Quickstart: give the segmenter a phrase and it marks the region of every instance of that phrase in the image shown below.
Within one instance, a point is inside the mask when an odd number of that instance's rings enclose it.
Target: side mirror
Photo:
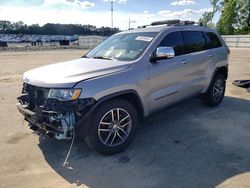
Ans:
[[[151,56],[151,60],[149,61],[154,62],[158,61],[156,60],[168,59],[173,58],[175,57],[175,53],[173,48],[171,47],[159,47],[155,50],[157,51]]]

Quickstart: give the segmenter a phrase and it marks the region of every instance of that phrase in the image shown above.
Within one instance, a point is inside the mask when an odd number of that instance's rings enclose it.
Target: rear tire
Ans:
[[[89,131],[87,136],[85,140],[90,147],[101,154],[110,155],[121,152],[121,151],[125,150],[135,137],[138,125],[138,114],[134,106],[129,102],[125,100],[121,99],[114,99],[101,104],[92,114],[91,121]]]
[[[214,107],[218,106],[222,101],[224,97],[226,87],[226,83],[225,78],[222,74],[217,74],[214,78],[208,90],[204,95],[202,99],[203,103],[207,106]]]

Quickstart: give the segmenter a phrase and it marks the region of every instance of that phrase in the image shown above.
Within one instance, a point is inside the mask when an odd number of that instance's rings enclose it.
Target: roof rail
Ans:
[[[203,26],[203,23],[202,22],[198,22],[192,21],[186,20],[188,21],[180,21],[180,23],[178,24],[183,25],[192,25]]]
[[[203,26],[204,25],[200,22],[190,21],[189,20],[183,21],[175,19],[176,20],[166,20],[154,22],[149,25],[146,25],[138,27],[139,28],[145,28],[149,26],[153,26],[164,25],[170,26],[172,25],[176,26],[191,25]]]
[[[162,25],[170,25],[179,24],[180,22],[180,20],[176,20],[178,19],[174,20],[169,20],[159,21],[151,23],[151,26]]]

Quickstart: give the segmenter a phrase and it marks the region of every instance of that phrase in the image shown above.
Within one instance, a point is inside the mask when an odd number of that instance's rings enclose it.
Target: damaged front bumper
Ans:
[[[22,105],[19,101],[16,105],[19,111],[24,117],[27,122],[29,122],[29,126],[32,130],[36,131],[39,130],[39,132],[46,133],[49,135],[56,134],[64,134],[64,130],[55,126],[48,124],[45,119],[47,118],[46,115],[42,114],[38,114],[28,109],[26,105]]]
[[[55,137],[58,139],[71,139],[72,135],[73,129],[77,128],[83,124],[90,114],[91,110],[95,105],[96,101],[92,98],[84,99],[79,99],[72,101],[61,101],[57,99],[44,98],[43,102],[39,105],[35,104],[38,99],[32,97],[30,93],[23,93],[19,98],[18,96],[18,101],[16,105],[19,112],[23,115],[25,119],[29,124],[29,126],[32,130],[40,133],[49,135],[51,137]]]

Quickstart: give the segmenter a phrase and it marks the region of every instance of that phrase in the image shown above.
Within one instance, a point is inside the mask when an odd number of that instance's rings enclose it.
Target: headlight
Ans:
[[[48,98],[55,98],[59,100],[64,101],[74,100],[78,99],[81,93],[81,89],[50,89],[48,96]]]

